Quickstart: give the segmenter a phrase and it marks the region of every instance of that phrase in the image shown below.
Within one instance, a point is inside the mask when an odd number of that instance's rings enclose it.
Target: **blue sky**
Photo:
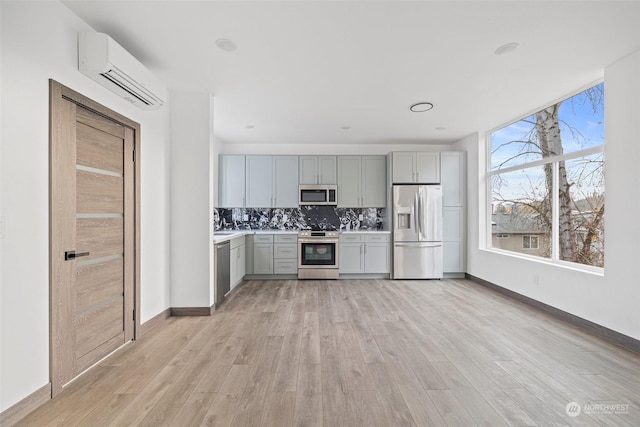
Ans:
[[[561,103],[559,115],[561,122],[561,135],[563,143],[564,152],[567,153],[599,145],[604,143],[604,99],[595,112],[585,92],[577,94]],[[513,156],[524,147],[522,143],[515,143],[502,147],[494,153],[492,152],[501,145],[510,142],[524,139],[534,126],[526,121],[534,121],[534,116],[532,115],[524,119],[507,126],[492,133],[491,138],[491,167],[494,168]],[[512,160],[501,167],[512,166],[541,158],[539,154],[525,156]],[[603,82],[595,87],[603,88]],[[578,132],[572,134],[571,128]]]

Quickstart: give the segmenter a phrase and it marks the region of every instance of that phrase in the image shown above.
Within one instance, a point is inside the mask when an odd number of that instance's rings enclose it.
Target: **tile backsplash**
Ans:
[[[338,208],[330,206],[304,206],[297,208],[267,208],[263,209],[237,208],[219,208],[214,210],[215,230],[292,230],[318,228],[318,229],[347,231],[352,230],[369,230],[382,229],[385,208]],[[363,219],[359,219],[361,214]]]

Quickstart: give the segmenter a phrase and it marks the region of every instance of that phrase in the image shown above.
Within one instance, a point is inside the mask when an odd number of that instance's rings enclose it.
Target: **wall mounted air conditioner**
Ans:
[[[80,32],[78,36],[78,65],[79,71],[112,91],[138,107],[147,110],[159,109],[167,100],[167,90],[163,83],[154,77],[152,73],[133,56],[106,34],[94,32]]]

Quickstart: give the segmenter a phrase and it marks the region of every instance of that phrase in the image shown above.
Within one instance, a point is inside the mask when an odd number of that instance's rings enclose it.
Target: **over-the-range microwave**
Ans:
[[[337,185],[299,185],[299,205],[303,206],[306,205],[337,205]]]

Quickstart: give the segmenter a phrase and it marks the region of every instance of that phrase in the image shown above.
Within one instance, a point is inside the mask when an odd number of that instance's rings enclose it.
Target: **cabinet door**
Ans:
[[[318,184],[337,184],[337,160],[336,156],[318,156],[317,161],[318,180]]]
[[[238,250],[238,282],[241,282],[244,277],[246,274],[246,245],[242,245],[237,248]]]
[[[392,152],[392,183],[411,183],[415,182],[415,170],[416,152]]]
[[[363,256],[363,243],[340,243],[339,250],[339,273],[364,273]]]
[[[299,184],[318,184],[318,160],[317,156],[299,156]]]
[[[239,259],[239,248],[235,248],[230,250],[230,281],[231,289],[233,289],[239,280],[238,281],[239,265],[238,267]]]
[[[360,185],[361,177],[361,156],[338,156],[338,207],[361,207]]]
[[[461,273],[466,271],[465,262],[466,249],[465,226],[465,212],[463,207],[443,207],[443,271],[446,273]]]
[[[443,206],[465,206],[466,196],[466,157],[464,152],[441,152],[441,182],[443,189]]]
[[[390,243],[365,243],[364,248],[364,273],[390,273]]]
[[[297,208],[299,204],[298,187],[298,156],[273,156],[274,185],[273,202],[273,207],[282,208]]]
[[[273,161],[272,156],[246,156],[246,207],[253,208],[267,208],[272,207],[273,191]]]
[[[273,244],[269,243],[254,243],[253,258],[254,264],[253,273],[256,274],[273,274]]]
[[[362,207],[386,207],[387,195],[386,156],[362,156],[361,163],[362,167],[361,186]]]
[[[440,183],[440,152],[418,152],[416,155],[416,182],[428,184],[436,184]]]
[[[233,208],[244,207],[245,197],[245,155],[219,155],[219,200],[218,207],[225,208]]]

